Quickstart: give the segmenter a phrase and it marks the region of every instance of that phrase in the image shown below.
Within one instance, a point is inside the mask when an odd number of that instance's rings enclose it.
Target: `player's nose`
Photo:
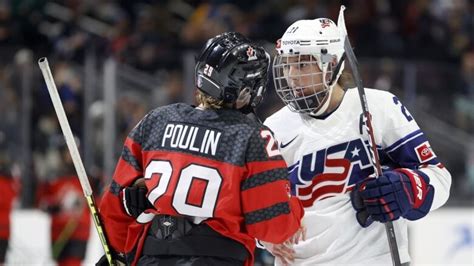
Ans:
[[[300,74],[300,70],[298,66],[294,64],[291,64],[287,67],[289,68],[288,70],[288,74],[291,80],[292,79],[297,79]]]
[[[300,75],[299,71],[297,67],[293,66],[290,65],[289,68],[288,72],[288,76],[290,83],[291,87],[298,87],[299,85]]]

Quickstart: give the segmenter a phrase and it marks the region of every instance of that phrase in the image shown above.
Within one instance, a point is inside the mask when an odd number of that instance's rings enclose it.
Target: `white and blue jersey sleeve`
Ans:
[[[381,137],[381,151],[380,149],[381,164],[389,168],[406,168],[414,170],[418,170],[425,174],[429,179],[430,184],[435,188],[435,194],[433,203],[431,210],[437,209],[446,202],[449,196],[449,190],[451,183],[451,176],[444,166],[440,163],[424,133],[417,124],[414,118],[407,109],[396,96],[388,92],[375,90],[368,90],[368,100],[374,119],[374,125],[377,136]]]

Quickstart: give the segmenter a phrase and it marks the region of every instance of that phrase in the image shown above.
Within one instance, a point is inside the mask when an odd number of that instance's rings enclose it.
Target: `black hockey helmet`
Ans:
[[[268,53],[261,47],[252,43],[249,39],[236,32],[227,32],[208,40],[198,57],[195,69],[195,79],[196,87],[208,95],[228,103],[234,103],[242,89],[246,88],[250,89],[251,98],[250,102],[252,107],[256,107],[261,101],[265,90],[270,59]]]

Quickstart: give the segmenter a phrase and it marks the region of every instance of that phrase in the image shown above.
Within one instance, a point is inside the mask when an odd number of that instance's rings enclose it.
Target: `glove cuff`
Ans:
[[[404,168],[399,168],[394,170],[401,173],[408,177],[410,181],[412,189],[413,201],[413,209],[403,216],[409,220],[416,220],[425,216],[429,211],[431,207],[433,201],[434,195],[434,188],[429,183],[429,177],[421,171]]]
[[[413,200],[413,207],[414,209],[418,209],[423,203],[426,197],[428,191],[427,191],[429,187],[429,178],[425,175],[419,171],[409,169],[405,168],[398,168],[400,169],[395,169],[395,171],[402,173],[410,179],[411,186],[412,190]]]

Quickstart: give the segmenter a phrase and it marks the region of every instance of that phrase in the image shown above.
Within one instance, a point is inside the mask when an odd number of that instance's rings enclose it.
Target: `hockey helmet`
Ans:
[[[312,20],[299,20],[292,24],[286,31],[280,40],[278,40],[276,49],[278,53],[273,63],[273,71],[275,88],[277,93],[282,100],[292,111],[300,113],[308,113],[314,115],[322,115],[327,109],[333,88],[340,76],[344,68],[343,56],[344,52],[344,36],[341,30],[332,20],[325,18],[319,18]],[[304,72],[301,68],[312,64],[311,73]],[[295,68],[297,69],[292,72],[289,70]]]
[[[203,92],[217,99],[222,100],[227,103],[235,103],[242,89],[249,88],[251,97],[250,102],[253,108],[261,102],[266,85],[270,58],[267,52],[261,47],[254,44],[248,39],[241,34],[236,32],[227,32],[210,39],[206,44],[197,58],[195,70],[195,79],[196,87]]]

